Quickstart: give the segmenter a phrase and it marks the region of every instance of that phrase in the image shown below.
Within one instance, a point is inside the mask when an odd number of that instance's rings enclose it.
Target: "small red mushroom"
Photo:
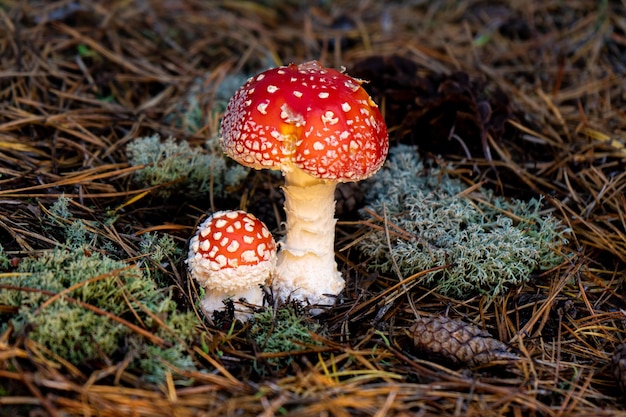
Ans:
[[[240,211],[218,211],[208,218],[198,227],[197,232],[190,241],[187,263],[191,275],[205,290],[205,296],[200,304],[203,311],[210,317],[215,310],[220,310],[224,308],[223,300],[228,299],[235,301],[244,298],[249,304],[259,306],[263,305],[263,292],[261,286],[267,282],[276,262],[276,243],[264,223],[251,214]],[[243,320],[249,316],[250,310],[236,310],[235,317]]]
[[[362,82],[334,69],[324,68],[319,62],[313,61],[299,65],[292,65],[271,69],[249,79],[231,99],[226,109],[222,123],[221,145],[227,155],[246,166],[258,169],[268,168],[282,171],[285,177],[286,236],[281,242],[273,285],[276,294],[282,299],[293,298],[315,304],[331,304],[344,287],[344,280],[338,271],[334,256],[334,191],[337,183],[362,180],[374,174],[384,162],[389,147],[387,129],[379,109],[362,87]]]

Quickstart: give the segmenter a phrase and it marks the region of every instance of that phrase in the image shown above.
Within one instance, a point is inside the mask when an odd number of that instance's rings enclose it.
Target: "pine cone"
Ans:
[[[616,347],[615,352],[612,359],[613,361],[613,370],[614,374],[618,381],[620,387],[623,392],[626,392],[626,343],[622,343]]]
[[[466,363],[473,366],[487,363],[494,360],[508,360],[519,358],[508,351],[505,344],[493,338],[485,331],[474,325],[446,317],[423,317],[417,319],[415,323],[410,329],[412,334],[415,347],[420,350],[440,355],[456,364]]]

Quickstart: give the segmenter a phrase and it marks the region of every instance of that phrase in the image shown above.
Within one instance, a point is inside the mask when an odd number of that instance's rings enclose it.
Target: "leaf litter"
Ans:
[[[624,317],[626,130],[624,79],[626,68],[626,11],[620,2],[547,1],[518,4],[469,0],[433,2],[257,2],[21,2],[9,0],[0,5],[0,269],[2,291],[48,304],[20,328],[11,323],[25,304],[0,303],[0,409],[9,415],[235,415],[438,415],[613,415],[622,411]],[[428,276],[442,271],[430,268],[408,276],[395,270],[375,271],[357,243],[380,231],[403,240],[406,234],[381,212],[372,212],[377,222],[361,218],[367,186],[361,183],[337,191],[341,210],[338,225],[337,256],[348,285],[337,305],[316,319],[297,333],[306,340],[281,370],[272,365],[286,356],[257,350],[249,329],[225,317],[203,318],[194,305],[201,292],[188,278],[180,256],[197,223],[211,210],[231,208],[249,209],[282,234],[281,177],[261,172],[242,173],[226,185],[218,174],[195,195],[172,198],[164,183],[139,183],[144,165],[129,160],[128,145],[140,137],[174,138],[209,159],[215,155],[206,141],[217,136],[224,87],[274,65],[316,59],[363,79],[388,121],[392,145],[416,145],[420,158],[475,191],[480,188],[503,198],[524,201],[543,198],[539,213],[560,220],[571,233],[561,251],[566,260],[548,269],[531,271],[530,279],[494,297],[483,294],[449,295],[425,284]],[[25,284],[35,271],[30,266],[56,253],[81,260],[107,260],[105,275],[130,270],[169,304],[146,304],[130,293],[114,307],[77,296],[105,276],[89,274],[65,289],[35,289]],[[94,343],[90,361],[78,361],[36,334],[37,317],[63,305],[117,327],[134,341],[114,351]],[[452,360],[452,347],[444,351],[442,361],[415,331],[424,320],[458,325],[462,332],[444,339],[451,343],[469,333],[485,344],[488,360]],[[65,212],[52,209],[59,199],[66,199]],[[184,173],[169,181],[190,184]],[[488,355],[506,352],[506,360]]]

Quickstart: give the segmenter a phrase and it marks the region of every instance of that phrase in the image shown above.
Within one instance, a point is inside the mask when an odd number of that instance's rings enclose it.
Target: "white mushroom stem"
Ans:
[[[286,228],[286,236],[279,244],[280,248],[273,283],[274,292],[282,299],[292,298],[314,304],[332,305],[335,301],[334,296],[344,288],[345,282],[337,268],[334,251],[335,222],[334,214],[335,208],[334,193],[337,183],[318,180],[297,169],[286,172],[286,184],[283,188],[285,196]]]
[[[241,304],[238,300],[245,299],[246,303],[255,306],[262,306],[264,297],[262,288],[258,285],[247,289],[238,291],[235,293],[228,293],[215,290],[211,291],[207,290],[204,297],[200,302],[200,306],[204,313],[210,317],[215,310],[223,311],[225,307],[224,301],[230,299],[233,301],[235,309],[235,318],[245,322],[253,314],[253,309]]]

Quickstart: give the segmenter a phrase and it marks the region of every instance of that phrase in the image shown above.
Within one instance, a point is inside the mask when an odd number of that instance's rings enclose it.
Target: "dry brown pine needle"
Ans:
[[[505,344],[491,337],[489,333],[474,325],[446,317],[435,316],[417,318],[415,322],[410,329],[414,344],[418,350],[436,354],[457,364],[481,365],[496,360],[506,360],[517,359],[517,356],[509,352]]]

